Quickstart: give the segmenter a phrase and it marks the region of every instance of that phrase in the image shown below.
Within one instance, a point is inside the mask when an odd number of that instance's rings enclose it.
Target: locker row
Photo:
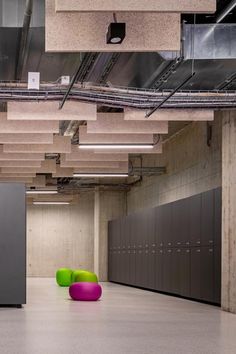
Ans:
[[[154,208],[146,210],[140,213],[132,214],[119,220],[114,220],[109,225],[110,231],[114,236],[109,245],[109,250],[132,249],[141,249],[161,247],[170,247],[213,246],[221,243],[221,189],[219,188],[198,195]]]
[[[148,250],[113,251],[109,251],[109,280],[112,281],[134,286],[142,287],[147,289],[161,291],[195,299],[220,304],[220,247],[210,247],[204,246],[199,248],[163,249],[148,251]]]
[[[112,281],[183,296],[199,300],[220,303],[221,281],[221,189],[219,188],[188,198],[137,213],[121,219],[109,222],[109,242],[108,246],[109,258],[109,280]]]

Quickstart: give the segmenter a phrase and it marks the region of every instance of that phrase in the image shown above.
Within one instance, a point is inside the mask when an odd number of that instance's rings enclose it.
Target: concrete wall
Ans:
[[[170,139],[164,145],[164,150],[162,155],[146,156],[143,160],[143,166],[166,166],[168,172],[164,175],[145,178],[141,184],[133,187],[127,196],[127,212],[131,213],[141,209],[151,207],[170,202],[212,189],[221,185],[221,133],[222,127],[220,114],[216,113],[214,122],[210,123],[212,126],[212,139],[210,148],[207,145],[207,122],[196,122],[187,126],[181,131]]]
[[[94,243],[95,247],[94,254],[94,260],[95,270],[98,275],[101,281],[107,281],[108,271],[108,231],[108,221],[114,219],[121,217],[126,215],[126,192],[106,191],[101,191],[97,190],[95,193],[95,198],[94,237]]]
[[[80,195],[78,204],[74,205],[48,206],[28,206],[27,218],[28,268],[28,276],[36,276],[49,277],[54,276],[56,269],[61,267],[84,268],[91,270],[94,268],[94,193],[87,193]]]

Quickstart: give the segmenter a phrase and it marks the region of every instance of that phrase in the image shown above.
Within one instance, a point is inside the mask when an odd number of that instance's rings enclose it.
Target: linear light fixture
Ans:
[[[26,194],[33,195],[38,194],[49,195],[54,194],[58,194],[58,191],[56,190],[28,190],[27,189]]]
[[[80,146],[79,144],[79,149],[152,149],[154,146],[151,144],[81,144]]]
[[[95,177],[93,178],[98,177],[127,177],[130,175],[123,173],[124,174],[120,173],[75,173],[74,172],[73,177]]]
[[[69,202],[64,202],[60,201],[62,202],[56,201],[52,201],[42,202],[44,201],[36,202],[36,201],[32,203],[35,205],[68,205],[71,203]]]
[[[223,20],[230,12],[231,11],[235,8],[236,4],[236,0],[232,0],[222,11],[218,16],[216,20],[216,23],[219,23],[223,21]]]

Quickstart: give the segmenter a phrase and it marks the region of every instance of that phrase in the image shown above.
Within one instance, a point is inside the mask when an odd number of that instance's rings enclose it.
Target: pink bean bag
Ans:
[[[101,297],[102,293],[102,289],[100,285],[96,283],[92,282],[81,282],[77,283],[73,283],[70,287],[69,289],[69,293],[72,299],[76,301],[96,301]]]

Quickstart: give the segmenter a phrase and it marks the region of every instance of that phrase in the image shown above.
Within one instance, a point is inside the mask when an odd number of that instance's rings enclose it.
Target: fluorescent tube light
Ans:
[[[56,190],[28,190],[27,189],[26,194],[32,195],[39,194],[47,195],[50,194],[50,195],[53,194],[58,194],[58,191]]]
[[[222,11],[218,16],[216,20],[216,24],[217,23],[223,22],[222,21],[230,12],[231,11],[235,8],[236,4],[236,0],[232,0]]]
[[[81,144],[83,145],[79,145],[79,149],[152,149],[154,145],[148,144],[111,144]]]
[[[69,202],[61,202],[57,201],[59,202],[53,201],[45,202],[41,201],[43,202],[33,202],[34,205],[68,205],[71,203]]]
[[[125,174],[119,173],[75,173],[74,172],[73,177],[127,177],[130,175],[123,173]]]

